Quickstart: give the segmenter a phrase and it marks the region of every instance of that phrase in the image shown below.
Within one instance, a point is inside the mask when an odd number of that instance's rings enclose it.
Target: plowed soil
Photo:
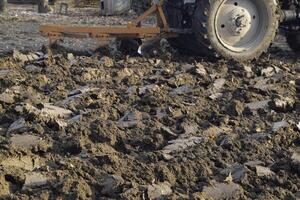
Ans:
[[[157,47],[156,56],[145,57],[120,54],[116,55],[107,47],[91,54],[55,49],[42,48],[46,41],[42,38],[38,49],[29,44],[28,49],[18,48],[21,43],[7,48],[0,60],[0,198],[7,199],[217,199],[300,199],[300,66],[293,53],[287,50],[273,47],[269,53],[262,56],[259,60],[244,64],[223,60],[209,61],[204,58],[181,55],[167,45],[165,41],[161,42],[164,48]],[[0,25],[2,27],[14,22],[10,18]],[[31,38],[26,34],[25,41]],[[1,43],[6,43],[2,36]]]

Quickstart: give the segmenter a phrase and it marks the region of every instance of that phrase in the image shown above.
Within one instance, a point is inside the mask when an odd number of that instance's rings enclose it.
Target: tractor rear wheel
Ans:
[[[219,55],[223,57],[240,61],[252,60],[258,57],[267,50],[274,38],[277,31],[278,26],[277,5],[274,0],[200,0],[195,11],[193,23],[193,29],[198,42],[205,48],[208,55],[214,56]]]
[[[290,31],[286,33],[286,37],[287,43],[292,50],[296,53],[298,54],[300,51],[300,36],[299,31]]]

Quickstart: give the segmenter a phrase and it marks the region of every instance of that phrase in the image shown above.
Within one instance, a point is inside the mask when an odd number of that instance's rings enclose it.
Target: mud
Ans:
[[[299,158],[300,138],[300,103],[299,99],[300,87],[299,65],[291,52],[272,48],[272,54],[267,54],[255,62],[242,64],[224,60],[212,61],[201,58],[184,56],[172,51],[163,51],[155,57],[115,56],[104,50],[89,56],[76,55],[56,49],[27,53],[16,52],[0,59],[0,195],[2,199],[295,199],[300,198],[300,162]]]

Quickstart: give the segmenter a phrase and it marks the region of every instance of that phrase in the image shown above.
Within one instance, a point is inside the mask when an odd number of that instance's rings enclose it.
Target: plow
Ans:
[[[109,38],[134,39],[156,38],[158,37],[167,38],[171,45],[181,50],[187,51],[197,55],[204,55],[209,57],[231,59],[238,61],[247,61],[255,59],[268,50],[276,35],[279,30],[283,30],[292,49],[296,51],[299,50],[300,36],[298,40],[298,34],[300,15],[300,3],[295,0],[283,0],[279,1],[273,0],[164,0],[154,0],[151,7],[141,15],[134,20],[123,27],[102,27],[41,25],[40,30],[42,35],[49,38],[52,44],[62,37],[73,37],[80,38],[84,37],[95,38],[101,40],[105,40]],[[156,14],[156,26],[142,26],[142,22],[148,17]]]

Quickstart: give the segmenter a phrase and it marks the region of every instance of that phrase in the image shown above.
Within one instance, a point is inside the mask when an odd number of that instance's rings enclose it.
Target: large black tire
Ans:
[[[164,12],[168,22],[170,28],[179,29],[187,29],[192,27],[192,23],[190,18],[186,16],[185,10],[182,9],[182,5],[183,1],[181,0],[166,0],[164,4]],[[201,49],[201,45],[194,41],[197,41],[195,35],[193,34],[180,34],[178,37],[174,38],[169,38],[168,41],[173,48],[177,49],[180,53],[189,54],[195,54],[195,52],[198,56],[200,54],[199,49]],[[189,23],[183,23],[185,22],[183,21],[187,22]]]
[[[290,31],[286,33],[286,37],[287,43],[292,50],[296,53],[300,53],[300,36],[299,31]]]
[[[246,50],[247,51],[237,52],[232,50],[223,44],[218,37],[215,22],[217,13],[219,10],[220,5],[225,1],[223,0],[197,0],[197,7],[195,11],[193,23],[193,29],[195,33],[198,43],[200,43],[205,50],[206,54],[210,56],[221,56],[228,59],[233,59],[237,61],[243,61],[252,60],[259,57],[264,51],[265,53],[274,39],[278,28],[278,23],[277,6],[274,0],[263,0],[259,1],[262,7],[261,12],[266,12],[268,19],[266,22],[266,28],[265,33],[261,36],[261,41],[252,47]]]
[[[2,13],[6,11],[7,7],[7,0],[0,0],[0,13]]]

